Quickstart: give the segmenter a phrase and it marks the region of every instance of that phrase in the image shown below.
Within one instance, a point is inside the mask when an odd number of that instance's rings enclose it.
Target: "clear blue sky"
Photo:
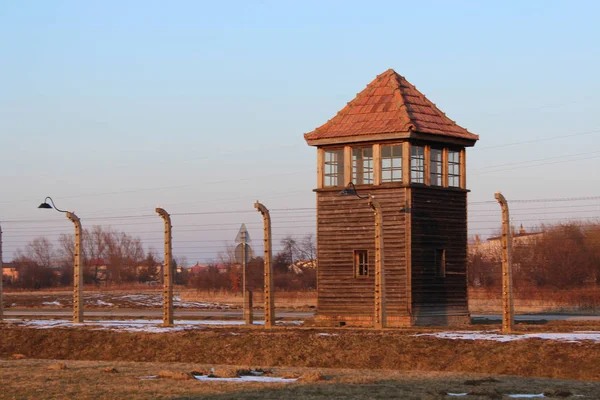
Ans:
[[[192,225],[188,232],[176,232],[176,252],[186,255],[191,263],[211,259],[244,221],[256,243],[260,248],[260,215],[252,211],[252,203],[258,198],[271,208],[314,207],[315,149],[305,145],[302,135],[327,121],[379,73],[393,67],[458,123],[481,137],[475,148],[468,151],[468,182],[472,202],[492,200],[494,191],[501,190],[509,200],[600,195],[600,93],[599,3],[594,1],[548,1],[300,2],[13,1],[0,3],[0,221],[39,219],[40,224],[4,222],[6,260],[32,237],[72,231],[72,225],[60,214],[34,208],[49,194],[60,207],[76,211],[86,225],[109,224],[145,238],[160,250],[161,220],[150,216],[143,225],[125,225],[133,220],[103,220],[99,217],[151,214],[157,204],[173,213],[251,210],[247,213],[174,217],[174,226]],[[312,232],[313,213],[287,215],[275,234]],[[500,145],[588,132],[583,135],[505,147]],[[204,224],[220,231],[193,230]],[[228,223],[228,230],[211,224]],[[600,208],[587,216],[600,216]]]

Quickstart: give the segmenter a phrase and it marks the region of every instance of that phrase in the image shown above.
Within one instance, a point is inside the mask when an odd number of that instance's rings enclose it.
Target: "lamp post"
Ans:
[[[65,213],[67,218],[74,224],[75,228],[74,268],[73,291],[73,323],[83,323],[83,305],[82,290],[83,284],[82,263],[81,247],[82,239],[82,227],[80,219],[76,215],[75,213],[59,209],[55,205],[51,197],[46,197],[43,203],[38,206],[38,208],[45,209],[54,209],[62,213]],[[48,204],[48,199],[51,204]]]
[[[368,204],[374,212],[375,218],[375,277],[374,300],[374,329],[383,329],[386,324],[385,284],[384,253],[383,226],[382,206],[375,200],[373,195],[360,196],[352,182],[350,182],[347,187],[339,193],[344,196],[353,195],[363,200],[368,200]]]

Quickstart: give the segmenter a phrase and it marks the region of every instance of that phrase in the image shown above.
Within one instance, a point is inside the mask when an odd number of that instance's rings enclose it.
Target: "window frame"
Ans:
[[[335,147],[337,148],[324,149],[323,158],[323,187],[335,187],[344,186],[345,164],[345,156],[343,147],[339,148]],[[338,160],[334,161],[332,160],[328,160],[328,155],[338,153]],[[337,170],[334,172],[328,171],[328,167]],[[335,180],[335,184],[331,183]]]
[[[418,184],[425,184],[425,149],[424,145],[410,145],[410,182]],[[415,155],[413,151],[420,149],[421,153]],[[418,179],[420,173],[420,180]]]
[[[367,145],[363,146],[354,146],[350,147],[351,155],[352,182],[357,185],[373,185],[375,182],[375,152],[372,145]],[[359,162],[362,170],[361,173],[361,178],[359,182]],[[365,151],[370,151],[370,157],[365,158]],[[355,152],[359,152],[361,158],[355,157]],[[369,165],[365,166],[365,161]]]
[[[365,279],[370,276],[369,251],[364,249],[359,249],[357,250],[353,250],[353,265],[354,277],[358,279]]]
[[[389,144],[382,144],[380,147],[380,161],[379,165],[381,180],[380,178],[382,184],[391,183],[400,183],[404,182],[404,143],[393,143]],[[386,148],[390,148],[390,157],[384,157],[384,151]],[[390,160],[390,167],[384,167],[384,163],[386,160]],[[389,172],[390,176],[389,180],[385,179],[385,172]],[[399,166],[394,166],[394,160],[399,160]],[[399,150],[399,155],[394,156],[394,151],[395,149]],[[395,178],[398,172],[399,176]]]
[[[447,154],[447,159],[446,163],[447,165],[447,187],[456,188],[461,188],[461,151],[449,148],[448,147]],[[457,157],[456,161],[451,160],[454,153]],[[457,184],[452,184],[455,182]]]
[[[442,148],[434,148],[430,148],[429,165],[429,180],[430,186],[440,187],[444,186],[444,159],[443,154],[444,152]],[[439,154],[439,160],[434,159],[434,154]],[[434,177],[436,177],[435,181],[439,182],[434,184]],[[437,168],[433,168],[435,164]]]

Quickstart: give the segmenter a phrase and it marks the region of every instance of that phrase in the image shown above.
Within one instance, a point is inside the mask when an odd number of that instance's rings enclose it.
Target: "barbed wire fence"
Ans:
[[[250,206],[246,209],[193,212],[175,212],[171,213],[173,228],[173,253],[180,260],[187,259],[186,267],[197,263],[214,264],[226,261],[235,237],[242,223],[248,228],[255,256],[262,255],[262,217]],[[591,250],[600,248],[600,209],[600,196],[585,196],[541,199],[509,199],[513,240],[518,251],[529,248],[541,240],[558,248],[565,245],[565,238],[545,234],[548,230],[556,226],[577,225],[586,238],[586,242]],[[470,259],[469,281],[471,306],[472,313],[498,312],[500,308],[498,260],[493,244],[501,229],[501,211],[495,200],[468,202],[469,255],[477,251],[484,261],[479,267],[479,278],[473,274],[476,267]],[[590,274],[579,287],[558,287],[534,281],[524,273],[524,263],[517,257],[515,267],[515,306],[518,313],[554,310],[596,312],[600,307],[599,283],[600,279],[600,266],[590,270]],[[50,217],[25,219],[8,219],[1,221],[3,232],[3,256],[5,264],[19,255],[34,238],[45,237],[55,250],[60,249],[60,235],[73,236],[72,225],[58,214]],[[146,251],[153,250],[162,261],[163,229],[161,220],[155,213],[130,213],[81,215],[84,229],[100,226],[139,239]],[[282,251],[281,239],[288,238],[300,240],[308,235],[316,236],[316,209],[312,207],[271,208],[272,220],[273,254]],[[538,263],[539,274],[544,274],[544,266]],[[599,263],[593,254],[591,263]]]

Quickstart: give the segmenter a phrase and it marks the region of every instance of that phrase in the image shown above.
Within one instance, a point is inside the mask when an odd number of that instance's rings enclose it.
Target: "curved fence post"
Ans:
[[[510,228],[509,210],[507,202],[505,198],[500,192],[495,192],[495,198],[501,206],[502,212],[502,296],[502,329],[504,333],[511,333],[513,329],[514,319],[514,309],[512,283],[512,240]]]
[[[174,321],[173,314],[173,282],[172,259],[172,228],[170,216],[163,208],[156,208],[155,212],[164,219],[164,256],[163,279],[163,294],[164,298],[163,309],[163,326],[172,326]]]
[[[373,210],[375,215],[375,299],[374,329],[383,329],[386,324],[386,312],[385,289],[384,247],[383,230],[383,222],[382,209],[379,203],[371,196],[368,203]]]
[[[264,309],[265,325],[266,328],[271,328],[275,325],[274,320],[275,315],[274,308],[273,283],[273,273],[271,261],[272,257],[272,249],[271,245],[272,241],[271,228],[271,220],[269,210],[262,204],[257,201],[254,205],[257,210],[262,213],[264,224],[264,291],[265,311]]]
[[[74,259],[73,294],[73,323],[82,323],[84,319],[83,312],[83,296],[82,292],[83,286],[82,259],[82,225],[80,220],[73,212],[66,212],[67,218],[75,225],[75,236]]]

